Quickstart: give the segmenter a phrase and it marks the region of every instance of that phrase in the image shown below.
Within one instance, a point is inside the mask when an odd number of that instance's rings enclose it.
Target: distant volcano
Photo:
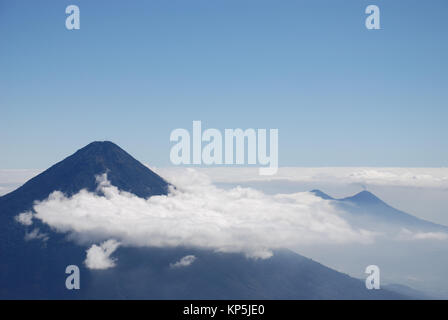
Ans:
[[[417,232],[441,232],[448,233],[448,227],[418,218],[405,212],[401,211],[390,206],[372,193],[368,191],[362,191],[352,196],[340,199],[336,199],[319,190],[311,190],[313,194],[326,200],[332,200],[335,205],[342,209],[344,219],[348,221],[356,227],[369,229],[373,226],[379,230],[389,231],[393,233],[397,233],[403,228]]]

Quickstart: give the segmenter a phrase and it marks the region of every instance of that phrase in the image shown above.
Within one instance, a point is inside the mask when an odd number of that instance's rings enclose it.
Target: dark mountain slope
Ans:
[[[47,249],[49,254],[41,256],[40,262],[44,267],[38,275],[28,266],[21,269],[25,276],[24,279],[15,279],[8,292],[0,290],[0,298],[57,299],[271,299],[407,299],[407,296],[386,289],[376,290],[367,290],[363,281],[338,272],[288,250],[280,250],[275,252],[273,257],[265,260],[249,259],[240,254],[220,253],[195,249],[181,248],[120,248],[112,255],[117,259],[115,268],[104,270],[88,270],[82,263],[84,258],[82,249],[77,254],[69,256],[59,248]],[[81,290],[67,291],[64,286],[66,276],[63,271],[68,264],[79,265],[81,274]],[[177,268],[169,266],[186,255],[193,255],[197,258],[190,266]]]
[[[320,190],[315,189],[309,192],[311,192],[312,193],[318,197],[319,197],[325,200],[334,200],[334,198],[325,193]]]

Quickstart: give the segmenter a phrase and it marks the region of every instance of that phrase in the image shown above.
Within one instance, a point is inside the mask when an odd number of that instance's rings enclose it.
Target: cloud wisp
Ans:
[[[96,269],[101,270],[111,268],[115,266],[116,259],[111,258],[111,254],[119,247],[120,243],[113,239],[108,239],[110,240],[105,241],[99,245],[93,245],[86,251],[87,253],[86,259],[84,263],[88,269]]]
[[[171,263],[170,266],[172,268],[178,268],[190,266],[196,259],[197,258],[193,255],[189,255],[182,257],[180,260],[174,263]]]
[[[25,241],[37,240],[41,240],[44,242],[48,241],[49,237],[46,233],[41,233],[39,228],[34,228],[31,232],[27,232],[24,237]]]

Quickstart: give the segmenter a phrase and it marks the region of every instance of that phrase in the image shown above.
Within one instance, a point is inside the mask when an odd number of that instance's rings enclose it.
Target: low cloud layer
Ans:
[[[98,178],[98,188],[105,196],[101,196],[84,190],[71,197],[67,197],[60,192],[53,192],[46,201],[35,204],[33,217],[49,225],[57,231],[70,233],[79,241],[93,241],[97,243],[109,239],[116,239],[124,246],[143,246],[160,247],[189,246],[225,252],[239,252],[255,258],[269,258],[274,248],[295,248],[302,245],[318,244],[371,243],[374,239],[375,233],[364,230],[356,230],[340,217],[336,208],[329,202],[307,192],[290,194],[267,195],[254,189],[237,187],[229,190],[220,189],[213,185],[206,176],[192,169],[187,169],[170,181],[178,187],[167,196],[155,196],[148,199],[139,198],[130,193],[124,192],[111,185],[105,175]],[[102,252],[107,253],[106,249],[94,246],[90,249],[96,257]],[[20,219],[27,223],[30,217],[22,214]]]
[[[33,222],[32,223],[33,215],[31,212],[25,212],[20,214],[15,217],[15,220],[25,226],[31,226]]]
[[[403,240],[407,241],[412,240],[440,240],[438,241],[448,240],[448,235],[447,233],[439,232],[411,232],[410,230],[406,229],[402,229],[397,235],[396,239],[399,240]]]
[[[385,186],[411,187],[428,188],[448,188],[448,168],[411,168],[389,167],[280,167],[275,176],[260,176],[258,173],[258,168],[218,167],[213,167],[209,168],[197,168],[196,170],[202,172],[210,177],[213,182],[226,183],[234,183],[252,181],[268,181],[283,180],[299,182],[310,182],[344,184],[353,184]],[[3,189],[10,190],[14,187],[17,187],[41,172],[41,170],[31,169],[22,169],[12,170],[0,169],[0,195]],[[186,169],[177,167],[161,168],[154,168],[150,168],[165,177],[174,176],[182,172]]]
[[[216,167],[214,168],[201,168],[200,170],[209,176],[215,183],[237,183],[253,181],[291,181],[291,182],[331,184],[351,184],[385,186],[410,187],[433,188],[448,188],[448,168],[403,168],[393,167],[389,168],[373,167],[320,167],[316,168],[298,167],[281,167],[275,176],[262,176],[258,175],[257,168],[236,168]],[[175,169],[171,168],[157,168],[156,171],[165,176],[176,174]],[[178,168],[179,172],[184,169]]]
[[[43,170],[29,169],[0,169],[0,196],[4,195],[14,190],[19,187],[24,183],[41,172]]]

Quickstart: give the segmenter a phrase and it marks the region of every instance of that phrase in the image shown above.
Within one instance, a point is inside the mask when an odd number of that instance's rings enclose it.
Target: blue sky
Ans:
[[[285,166],[448,166],[448,65],[447,20],[448,2],[442,0],[420,1],[339,0],[327,1],[204,0],[90,1],[0,1],[0,168],[46,168],[94,140],[112,140],[142,161],[157,166],[169,166],[170,132],[177,127],[191,129],[193,120],[201,120],[204,128],[279,128],[279,164]],[[79,5],[81,13],[81,30],[69,31],[65,28],[65,7],[71,4]],[[366,30],[364,8],[374,3],[381,8],[381,30]]]

